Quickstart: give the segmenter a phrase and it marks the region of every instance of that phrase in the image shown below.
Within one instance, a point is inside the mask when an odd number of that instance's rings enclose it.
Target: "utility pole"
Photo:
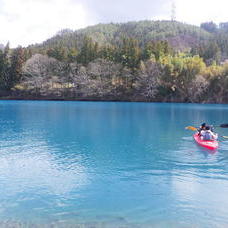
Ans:
[[[172,1],[171,12],[171,21],[175,21],[176,19],[176,6],[175,1]]]

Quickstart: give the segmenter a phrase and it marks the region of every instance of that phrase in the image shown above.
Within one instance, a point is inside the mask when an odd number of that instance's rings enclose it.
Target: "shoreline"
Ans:
[[[53,98],[41,97],[25,97],[7,96],[2,96],[4,97],[0,97],[0,100],[4,100],[8,101],[12,100],[19,101],[69,101],[94,102],[118,102],[123,103],[127,102],[132,103],[136,102],[137,103],[166,103],[173,104],[171,103],[186,104],[228,104],[228,103],[224,103],[206,102],[186,102],[174,100],[173,101],[163,100],[165,101],[159,100],[161,101],[157,100],[151,101],[153,100],[134,99],[131,100],[127,99],[108,99],[102,98],[104,99],[98,98],[59,98],[51,97]]]

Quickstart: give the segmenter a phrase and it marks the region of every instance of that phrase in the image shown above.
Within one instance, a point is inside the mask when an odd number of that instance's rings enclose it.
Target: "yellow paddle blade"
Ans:
[[[196,130],[198,129],[192,126],[189,126],[185,127],[185,129],[194,131],[198,131]]]
[[[228,139],[228,136],[222,136],[223,138]]]

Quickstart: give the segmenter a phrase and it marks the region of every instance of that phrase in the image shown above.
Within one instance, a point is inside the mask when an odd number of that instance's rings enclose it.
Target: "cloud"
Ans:
[[[209,21],[213,21],[217,23],[228,20],[227,13],[227,8],[228,4],[227,0],[217,0],[216,2],[212,1],[204,0],[190,0],[192,1],[175,0],[176,4],[177,20],[182,21],[193,24],[198,25],[203,22]]]
[[[26,45],[43,41],[48,38],[52,36],[58,31],[62,29],[67,28],[76,29],[84,27],[90,23],[88,20],[85,9],[84,9],[83,5],[78,2],[73,2],[70,0],[35,0],[1,0],[0,23],[1,31],[2,29],[0,42],[6,43],[9,39],[11,46]]]
[[[43,0],[0,0],[0,24],[1,30],[0,43],[5,43],[9,40],[13,48],[19,44],[24,45],[35,43],[39,43],[51,37],[60,30],[65,28],[76,29],[99,23],[121,22],[145,20],[166,20],[171,18],[171,6],[173,1],[176,3],[176,20],[198,25],[202,22],[214,20],[216,22],[227,21],[227,13],[226,11],[228,4],[227,0],[217,0],[215,4],[214,1],[203,0],[142,0],[138,1],[126,0]]]
[[[167,11],[167,5],[171,2],[168,0],[143,0],[139,1],[125,0],[98,0],[100,1],[92,0],[85,0],[83,1],[89,12],[94,18],[98,22],[104,23],[113,22],[123,22],[137,20],[141,20],[158,18],[163,13]],[[170,12],[170,6],[168,9]]]

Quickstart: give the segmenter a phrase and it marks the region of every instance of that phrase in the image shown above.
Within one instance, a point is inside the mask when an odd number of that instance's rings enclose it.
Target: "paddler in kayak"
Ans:
[[[216,140],[218,137],[219,136],[211,131],[211,127],[209,126],[205,126],[205,129],[201,130],[200,132],[201,140],[207,140],[205,141],[211,140],[209,141],[213,140]]]
[[[201,136],[201,131],[205,130],[206,126],[206,123],[202,123],[199,129],[198,130],[198,135]]]

